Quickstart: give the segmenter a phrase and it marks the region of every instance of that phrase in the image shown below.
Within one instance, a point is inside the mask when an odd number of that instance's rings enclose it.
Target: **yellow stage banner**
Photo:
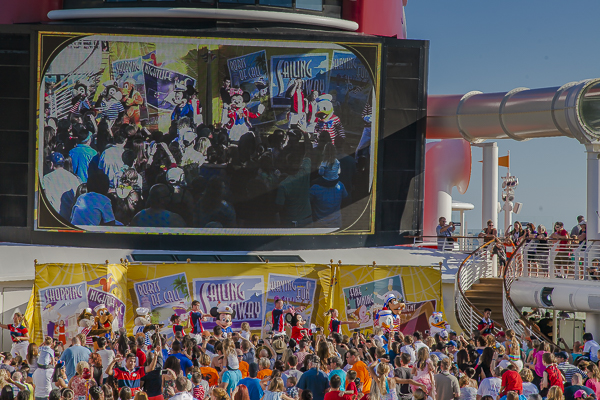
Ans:
[[[176,263],[174,264],[129,264],[128,270],[127,323],[128,331],[133,329],[136,307],[143,307],[150,310],[152,322],[164,324],[163,332],[171,333],[170,318],[173,314],[179,315],[183,322],[187,319],[192,300],[198,300],[202,311],[207,314],[213,308],[223,304],[231,306],[236,313],[232,320],[232,327],[235,331],[240,328],[242,322],[248,322],[252,331],[260,331],[264,334],[271,330],[271,312],[276,298],[283,299],[285,311],[292,308],[296,313],[301,313],[308,324],[322,325],[325,321],[323,315],[328,306],[321,300],[329,298],[329,283],[331,279],[331,267],[327,265],[259,263],[218,264]],[[214,320],[210,319],[202,323],[205,329],[212,329],[215,325]]]
[[[371,330],[378,311],[382,309],[385,297],[389,294],[394,294],[397,298],[405,300],[406,307],[402,313],[400,330],[411,333],[417,330],[423,332],[430,329],[429,319],[435,311],[443,312],[441,278],[441,269],[431,267],[391,266],[356,266],[342,265],[334,267],[336,271],[332,286],[329,302],[331,306],[339,311],[339,319],[350,323],[342,325],[342,333],[350,335],[354,329]]]
[[[343,333],[350,334],[353,329],[372,330],[374,317],[382,307],[385,296],[391,293],[405,301],[407,305],[402,317],[402,330],[409,331],[429,329],[429,318],[433,312],[443,310],[441,291],[441,270],[430,267],[328,265],[292,263],[214,263],[128,264],[37,264],[33,297],[26,314],[34,340],[39,343],[46,334],[65,342],[86,328],[78,323],[77,316],[86,308],[91,309],[91,321],[105,308],[112,316],[112,331],[125,327],[129,335],[133,334],[138,307],[147,308],[152,323],[162,324],[162,332],[173,335],[171,316],[177,315],[185,327],[193,300],[200,302],[200,310],[207,314],[222,305],[227,305],[235,311],[232,321],[232,328],[237,331],[243,322],[247,322],[253,332],[265,335],[272,330],[272,311],[277,299],[283,300],[283,310],[302,314],[308,328],[313,324],[327,327],[329,321],[324,313],[332,307],[340,310],[340,320],[351,322],[343,327]],[[204,329],[212,329],[216,324],[212,317],[203,322]]]
[[[28,319],[32,335],[36,343],[40,343],[45,335],[49,335],[65,343],[72,337],[82,331],[77,322],[77,317],[84,308],[91,308],[95,315],[94,309],[98,309],[98,306],[105,305],[113,317],[113,330],[124,326],[125,316],[125,303],[127,279],[127,267],[120,264],[37,264],[36,269],[36,275],[34,287],[34,301],[29,303],[26,316],[32,315],[32,319]]]

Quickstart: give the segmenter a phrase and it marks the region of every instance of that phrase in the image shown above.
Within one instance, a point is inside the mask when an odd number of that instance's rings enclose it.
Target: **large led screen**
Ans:
[[[231,235],[360,234],[374,233],[374,205],[379,84],[380,45],[376,44],[70,34],[45,32],[39,34],[38,127],[36,229],[54,231]]]

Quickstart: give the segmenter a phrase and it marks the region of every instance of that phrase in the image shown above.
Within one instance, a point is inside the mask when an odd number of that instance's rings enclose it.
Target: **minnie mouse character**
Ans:
[[[235,311],[231,307],[227,305],[222,304],[217,307],[213,307],[210,311],[210,315],[215,318],[215,322],[218,326],[222,328],[223,335],[226,339],[227,334],[234,332],[231,327],[232,323],[232,319],[235,318]]]
[[[289,313],[285,315],[285,321],[292,326],[291,338],[295,340],[298,344],[302,338],[310,336],[311,332],[308,328],[303,327],[305,322],[302,315],[298,313]]]
[[[265,110],[265,106],[262,104],[258,104],[257,113],[253,113],[246,108],[247,103],[250,101],[250,96],[248,92],[245,92],[240,89],[230,89],[231,97],[231,104],[224,104],[223,108],[222,123],[228,131],[230,141],[237,142],[246,133],[247,133],[252,126],[250,122],[250,118],[259,118]]]

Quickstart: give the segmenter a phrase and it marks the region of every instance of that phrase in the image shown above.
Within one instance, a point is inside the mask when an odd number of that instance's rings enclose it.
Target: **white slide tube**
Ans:
[[[537,89],[517,88],[507,92],[493,93],[470,92],[464,95],[428,95],[427,139],[463,138],[471,142],[501,139],[528,140],[532,138],[562,136],[573,137],[585,144],[600,141],[600,79],[592,79],[584,81],[568,83],[563,86]]]

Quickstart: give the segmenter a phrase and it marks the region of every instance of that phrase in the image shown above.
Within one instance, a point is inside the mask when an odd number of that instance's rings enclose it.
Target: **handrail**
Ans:
[[[480,246],[469,254],[461,264],[456,274],[455,283],[455,316],[460,326],[464,333],[470,336],[477,326],[479,322],[483,317],[483,313],[477,309],[464,293],[476,282],[481,278],[492,277],[491,258],[486,248],[495,241],[491,240]],[[500,331],[499,327],[494,327],[495,332]],[[481,264],[485,264],[482,269]]]
[[[508,260],[503,273],[503,312],[504,322],[506,327],[515,331],[519,336],[523,335],[525,327],[527,328],[529,337],[542,341],[553,343],[552,340],[538,330],[536,331],[533,324],[526,318],[524,318],[519,308],[514,303],[510,296],[510,288],[516,277],[523,275],[523,267],[524,249],[527,243],[526,241],[521,241],[517,246],[511,256]],[[517,321],[522,321],[523,325],[516,322]]]

